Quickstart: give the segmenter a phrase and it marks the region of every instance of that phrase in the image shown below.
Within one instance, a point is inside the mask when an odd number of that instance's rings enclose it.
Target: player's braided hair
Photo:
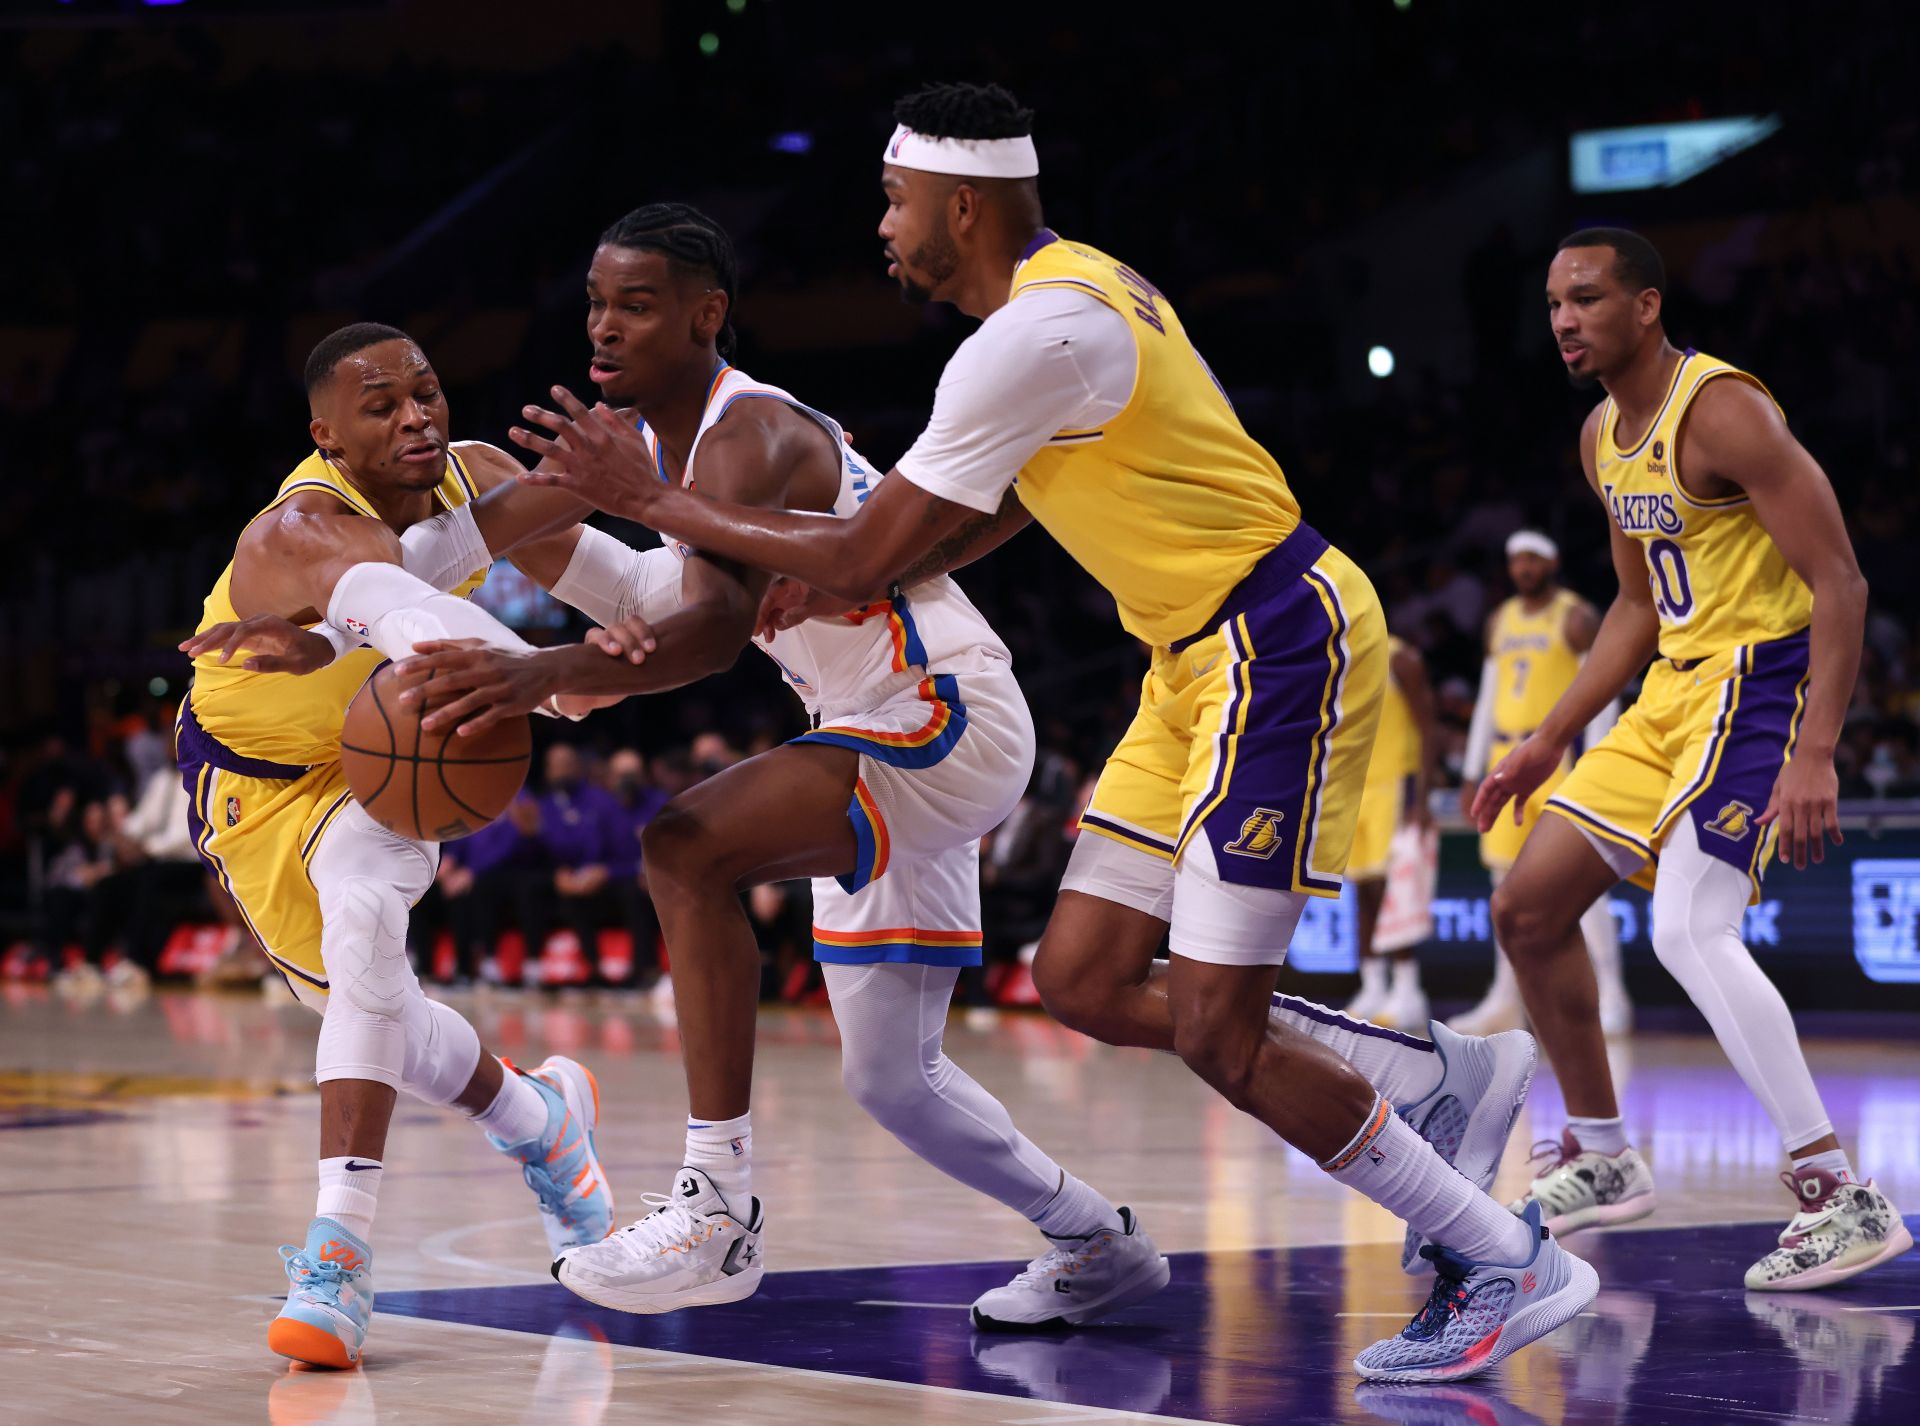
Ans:
[[[342,360],[370,346],[393,340],[412,340],[406,333],[394,327],[374,322],[358,322],[338,329],[325,337],[315,346],[306,361],[303,374],[306,393],[310,395],[327,383]]]
[[[721,357],[732,358],[737,340],[730,318],[737,291],[737,261],[731,239],[723,227],[693,206],[679,203],[655,203],[631,211],[602,233],[600,245],[664,253],[677,277],[698,273],[728,297],[728,316],[715,342]]]
[[[897,101],[894,111],[895,121],[919,133],[941,138],[978,139],[1000,139],[1031,135],[1034,111],[1021,107],[1014,94],[995,84],[946,83],[927,86]]]

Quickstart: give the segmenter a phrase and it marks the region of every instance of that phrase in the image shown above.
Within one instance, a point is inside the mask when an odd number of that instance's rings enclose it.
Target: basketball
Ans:
[[[347,709],[341,735],[341,759],[352,794],[380,825],[407,838],[433,842],[452,841],[481,829],[504,812],[524,784],[530,763],[531,733],[527,716],[510,717],[471,737],[462,737],[454,730],[423,732],[418,711],[401,705],[395,664],[383,664],[358,692]]]

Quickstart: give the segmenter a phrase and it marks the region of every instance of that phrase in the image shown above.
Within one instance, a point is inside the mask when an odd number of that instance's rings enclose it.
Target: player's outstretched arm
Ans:
[[[1719,476],[1744,490],[1763,529],[1812,592],[1809,681],[1801,727],[1791,757],[1779,776],[1760,824],[1779,823],[1779,858],[1797,867],[1823,860],[1825,835],[1840,843],[1834,751],[1856,683],[1863,641],[1868,591],[1826,473],[1792,434],[1771,398],[1745,382],[1723,379],[1709,383],[1693,401],[1683,436],[1686,467]]]
[[[660,482],[643,439],[625,420],[604,406],[588,409],[563,388],[555,387],[561,413],[526,407],[527,417],[552,435],[514,427],[512,438],[541,457],[541,467],[521,478],[529,484],[556,485],[583,495],[601,509],[637,521],[708,554],[790,576],[852,606],[896,581],[900,575],[978,512],[932,495],[896,473],[888,477],[852,518],[750,507],[721,500],[702,472],[701,494]]]
[[[1640,546],[1620,530],[1608,512],[1610,550],[1620,588],[1597,628],[1579,672],[1538,728],[1478,786],[1471,813],[1480,831],[1490,830],[1503,807],[1512,800],[1514,821],[1518,823],[1533,792],[1556,770],[1576,737],[1652,658],[1657,648],[1659,626]],[[1599,425],[1597,408],[1582,428],[1580,447],[1588,484],[1600,495],[1593,451]]]

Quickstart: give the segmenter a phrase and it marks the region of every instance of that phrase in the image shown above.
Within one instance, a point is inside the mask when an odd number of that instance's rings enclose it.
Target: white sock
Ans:
[[[1104,1229],[1118,1229],[1123,1226],[1117,1209],[1101,1194],[1063,1169],[1060,1187],[1052,1199],[1032,1220],[1043,1233],[1054,1238],[1085,1238]]]
[[[1612,1156],[1623,1152],[1628,1146],[1622,1119],[1618,1117],[1591,1117],[1569,1116],[1568,1126],[1583,1149]]]
[[[1362,994],[1384,994],[1387,987],[1387,978],[1385,958],[1378,956],[1366,956],[1361,958],[1359,970],[1361,984],[1360,989]]]
[[[363,1242],[369,1242],[383,1168],[380,1160],[349,1155],[318,1160],[318,1188],[315,1216],[331,1219]]]
[[[706,1173],[731,1209],[744,1219],[751,1213],[751,1111],[732,1119],[710,1122],[688,1118],[684,1164]]]
[[[506,1145],[517,1145],[545,1135],[549,1119],[549,1101],[516,1070],[503,1064],[503,1084],[488,1109],[470,1117],[474,1123]]]
[[[1395,994],[1420,993],[1420,976],[1418,962],[1413,956],[1393,958],[1391,971],[1392,989]]]
[[[1338,1154],[1321,1165],[1332,1177],[1365,1195],[1435,1242],[1472,1261],[1518,1266],[1530,1261],[1536,1251],[1532,1231],[1520,1219],[1446,1163],[1431,1146],[1393,1112],[1387,1101],[1377,1096],[1359,1132]]]
[[[1844,1150],[1836,1149],[1802,1157],[1793,1157],[1792,1166],[1796,1172],[1807,1169],[1823,1170],[1844,1182],[1858,1182],[1848,1156]]]
[[[1433,1043],[1349,1017],[1317,1003],[1288,995],[1275,995],[1269,1019],[1282,1023],[1329,1047],[1356,1070],[1383,1096],[1395,1104],[1412,1105],[1427,1097],[1440,1083],[1445,1071]]]

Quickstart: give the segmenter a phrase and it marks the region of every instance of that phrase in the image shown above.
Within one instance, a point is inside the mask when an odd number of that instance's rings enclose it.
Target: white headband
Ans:
[[[1521,530],[1509,537],[1505,546],[1505,554],[1509,557],[1519,554],[1531,554],[1550,561],[1559,561],[1559,551],[1554,541],[1544,534],[1529,530]]]
[[[961,139],[923,135],[900,124],[887,144],[882,161],[894,166],[955,176],[1014,179],[1038,177],[1037,152],[1031,136],[997,139]]]

